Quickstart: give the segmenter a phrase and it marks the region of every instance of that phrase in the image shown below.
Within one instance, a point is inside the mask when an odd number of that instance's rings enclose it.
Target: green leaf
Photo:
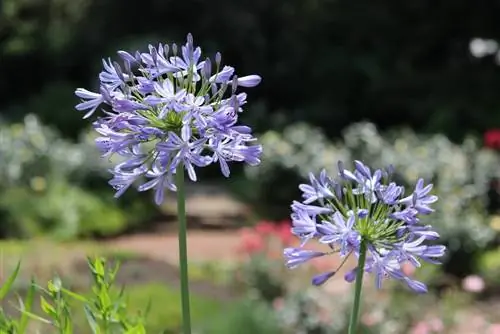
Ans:
[[[65,294],[66,294],[71,297],[81,302],[86,303],[88,302],[88,299],[84,296],[77,293],[71,291],[65,288],[61,288],[61,291]]]
[[[93,267],[94,271],[98,276],[103,277],[104,277],[105,273],[104,260],[100,258],[96,258],[93,264]]]
[[[125,295],[126,285],[124,284],[120,287],[120,291],[118,296],[120,297],[118,298],[123,298]]]
[[[17,265],[14,271],[7,279],[0,289],[0,300],[3,300],[6,295],[10,290],[19,272],[21,263],[22,262],[18,261]]]
[[[58,293],[60,292],[62,287],[62,283],[61,279],[57,276],[53,278],[55,279],[49,281],[48,284],[47,288],[49,291],[50,292],[55,293],[53,292]]]
[[[74,331],[73,330],[72,320],[69,313],[65,316],[64,328],[63,332],[66,334],[73,334]]]
[[[144,312],[142,316],[143,316],[144,319],[147,318],[150,312],[152,305],[152,298],[150,298],[152,297],[148,298],[148,302]]]
[[[99,296],[99,300],[100,298],[101,305],[104,310],[108,310],[111,307],[112,303],[111,304],[111,299],[107,291],[103,290],[101,290]]]
[[[46,324],[53,325],[52,321],[48,320],[37,315],[31,312],[25,311],[18,309],[18,310],[24,314],[26,314],[28,317],[38,321],[40,321]]]
[[[111,280],[114,281],[119,270],[121,265],[120,261],[118,260],[115,265],[114,269],[112,271],[111,269],[110,276]]]
[[[91,328],[93,334],[99,334],[101,333],[95,317],[93,312],[88,305],[85,305],[84,308],[85,315],[88,323]]]
[[[123,333],[125,334],[144,334],[147,332],[142,324],[139,324],[135,326],[131,328],[130,328]]]
[[[54,318],[57,317],[56,311],[54,307],[49,303],[47,302],[43,296],[40,296],[40,304],[43,311],[47,314]]]
[[[32,308],[34,300],[34,296],[36,288],[34,279],[32,276],[30,288],[29,289],[24,303],[20,298],[20,302],[21,308],[24,311],[30,312]],[[19,321],[19,333],[25,333],[29,322],[29,318],[27,314],[23,312],[22,311],[21,316],[21,317]]]

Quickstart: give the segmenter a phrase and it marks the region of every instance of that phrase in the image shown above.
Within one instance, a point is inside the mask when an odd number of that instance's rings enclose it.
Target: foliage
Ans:
[[[2,222],[1,235],[12,237],[28,237],[46,233],[62,238],[71,238],[76,236],[111,235],[121,232],[135,222],[138,215],[146,219],[146,209],[129,201],[121,206],[111,196],[90,183],[95,179],[102,180],[108,164],[106,160],[100,158],[90,136],[83,136],[79,142],[75,143],[63,139],[52,129],[41,124],[36,116],[28,115],[21,124],[10,124],[0,123],[0,218]],[[150,214],[156,211],[150,210]]]
[[[497,288],[499,282],[500,272],[500,246],[495,249],[489,250],[481,254],[478,260],[478,274],[484,278],[487,283]]]
[[[285,293],[285,287],[281,279],[286,269],[282,266],[276,265],[276,261],[281,261],[283,247],[292,243],[292,236],[290,232],[290,223],[287,221],[277,223],[266,221],[261,221],[252,228],[244,228],[240,231],[241,235],[240,247],[237,251],[241,253],[246,261],[238,268],[235,274],[234,284],[255,297],[269,302],[281,296]],[[268,261],[272,259],[275,261]]]
[[[131,286],[126,289],[118,287],[116,280],[119,267],[118,263],[112,266],[104,257],[88,258],[88,264],[92,279],[89,291],[82,291],[78,292],[66,286],[58,276],[47,282],[46,286],[40,286],[32,279],[24,299],[18,298],[18,305],[13,304],[19,316],[15,316],[10,312],[0,309],[0,332],[10,334],[24,334],[36,329],[42,332],[61,333],[87,332],[104,334],[119,333],[139,334],[144,333],[178,333],[180,326],[180,311],[174,300],[179,300],[179,293],[173,290],[166,289],[164,285],[154,284],[142,287]],[[223,305],[218,301],[201,298],[193,295],[193,319],[196,324],[205,324],[199,329],[208,330],[207,319],[213,318],[223,310]],[[4,299],[13,288],[20,269],[20,262],[8,278],[7,278],[0,289],[0,300]],[[214,322],[214,326],[221,326],[222,322]],[[39,308],[35,303],[39,298]],[[241,302],[242,308],[247,309]],[[210,331],[207,333],[220,333]],[[235,314],[233,318],[239,315]]]
[[[427,181],[434,183],[434,192],[439,198],[435,206],[436,212],[429,222],[436,228],[449,246],[451,253],[450,261],[458,260],[454,267],[457,274],[465,275],[473,269],[476,254],[496,240],[497,232],[490,223],[488,204],[489,182],[499,174],[500,155],[493,150],[482,148],[470,137],[461,144],[455,144],[442,135],[423,136],[406,129],[394,130],[390,132],[380,133],[372,123],[356,123],[345,129],[342,141],[331,142],[319,129],[300,123],[287,127],[282,134],[271,130],[260,137],[265,150],[261,165],[257,168],[245,170],[249,180],[249,187],[253,187],[256,199],[261,195],[267,198],[257,208],[266,213],[273,204],[285,202],[284,193],[288,204],[297,196],[297,190],[291,191],[289,186],[300,182],[272,178],[284,170],[295,179],[302,180],[307,177],[309,172],[318,172],[322,167],[334,173],[338,160],[348,161],[356,158],[372,166],[384,167],[392,164],[398,173],[399,183],[410,185],[416,181],[417,173]],[[264,191],[272,185],[278,192],[275,199],[274,192]],[[279,193],[281,189],[286,189],[283,193]]]
[[[16,320],[2,311],[1,316],[2,332],[12,334],[25,333],[30,319],[39,321],[54,328],[57,333],[68,334],[75,332],[70,303],[70,299],[74,299],[82,303],[89,326],[93,333],[112,333],[117,331],[113,328],[121,328],[120,333],[145,333],[144,320],[142,316],[133,317],[125,312],[126,308],[123,291],[118,294],[111,292],[118,268],[111,269],[107,267],[104,259],[97,258],[89,259],[88,263],[93,277],[92,296],[88,298],[80,294],[70,291],[64,287],[60,278],[56,277],[47,283],[46,287],[37,286],[33,281],[24,302],[19,298],[19,306],[20,318]],[[11,288],[19,271],[19,264],[16,269],[11,275],[2,288],[4,297]],[[39,292],[40,305],[43,315],[37,315],[32,310],[34,299],[35,291]]]
[[[208,329],[201,332],[204,334],[232,334],[236,333],[247,334],[281,334],[278,321],[270,305],[258,299],[248,298],[236,302],[227,310],[223,314],[223,316],[216,316],[208,325]]]

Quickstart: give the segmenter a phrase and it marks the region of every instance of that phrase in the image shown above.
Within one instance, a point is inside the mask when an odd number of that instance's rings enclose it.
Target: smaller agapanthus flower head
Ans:
[[[110,183],[117,191],[117,197],[137,181],[147,180],[137,188],[142,192],[154,188],[156,204],[162,204],[165,190],[175,191],[173,176],[180,167],[186,170],[190,179],[196,181],[196,167],[204,167],[214,163],[219,164],[222,174],[228,178],[230,174],[229,163],[234,162],[243,162],[253,166],[259,164],[262,151],[261,145],[256,144],[250,127],[237,123],[246,101],[246,93],[238,92],[239,87],[253,87],[258,85],[262,79],[257,75],[237,76],[234,67],[222,65],[222,57],[218,52],[213,60],[203,58],[201,48],[194,45],[193,38],[189,33],[186,43],[179,48],[176,44],[149,46],[147,52],[135,52],[117,51],[121,63],[110,60],[103,60],[103,69],[99,76],[100,85],[97,93],[79,87],[74,93],[83,101],[76,106],[77,110],[85,112],[84,119],[91,116],[99,109],[103,109],[103,114],[93,125],[99,136],[95,143],[105,156],[120,155],[125,162],[125,166],[134,166],[125,170],[123,164],[112,170],[114,176]]]
[[[421,225],[419,216],[431,214],[434,210],[430,207],[439,198],[431,194],[432,184],[425,185],[423,179],[419,179],[411,193],[405,194],[405,189],[391,180],[391,172],[380,170],[373,170],[359,161],[354,161],[354,171],[345,169],[343,163],[339,163],[339,171],[337,177],[331,178],[323,170],[318,177],[310,175],[310,184],[302,184],[298,187],[303,193],[303,203],[294,201],[292,205],[292,233],[302,240],[300,248],[287,248],[284,252],[287,266],[293,268],[314,258],[337,253],[343,259],[341,267],[350,256],[359,257],[362,243],[367,255],[363,270],[374,275],[377,287],[381,288],[383,279],[390,278],[403,281],[414,291],[420,293],[428,291],[425,284],[412,279],[405,274],[403,268],[407,263],[419,268],[421,261],[438,264],[438,259],[445,255],[446,246],[431,243],[439,238],[439,234],[429,225]],[[315,285],[322,284],[335,274],[339,268],[316,275],[311,282]],[[305,244],[313,239],[327,246],[327,251],[321,252],[304,249]],[[346,272],[345,280],[350,282],[354,280],[358,267]]]

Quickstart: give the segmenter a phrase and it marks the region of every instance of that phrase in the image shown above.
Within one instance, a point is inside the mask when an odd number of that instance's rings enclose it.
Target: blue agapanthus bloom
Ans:
[[[432,184],[426,185],[420,178],[411,193],[405,195],[404,188],[391,181],[392,170],[372,170],[359,161],[355,161],[355,171],[349,171],[339,162],[339,172],[336,178],[329,177],[324,169],[318,176],[310,175],[310,183],[298,186],[303,193],[303,201],[292,203],[292,233],[299,237],[302,242],[299,248],[288,248],[283,251],[289,268],[294,268],[311,259],[337,253],[343,258],[342,266],[348,257],[353,256],[359,258],[361,241],[366,245],[367,254],[364,271],[375,275],[376,287],[381,288],[383,278],[393,278],[403,281],[413,290],[420,293],[428,291],[426,285],[405,275],[401,268],[404,263],[409,263],[416,267],[420,267],[422,261],[438,264],[437,259],[445,255],[445,246],[427,242],[437,240],[440,236],[428,225],[421,225],[419,217],[433,212],[431,206],[439,198],[431,194]],[[312,238],[329,247],[325,252],[307,250],[302,247]],[[313,277],[312,284],[321,285],[334,275],[339,268]],[[357,267],[347,272],[345,279],[349,282],[355,281]]]
[[[228,177],[230,173],[228,163],[234,161],[244,162],[253,165],[259,165],[262,147],[256,143],[250,127],[238,124],[238,117],[246,100],[247,94],[238,91],[238,87],[255,87],[262,79],[257,75],[237,76],[233,67],[222,65],[220,52],[216,54],[214,61],[203,59],[201,49],[194,46],[192,37],[189,33],[186,44],[179,49],[176,44],[168,45],[149,46],[149,51],[144,53],[138,51],[133,54],[123,51],[117,51],[122,63],[103,60],[103,70],[99,76],[100,85],[99,92],[92,92],[79,87],[74,93],[83,100],[75,109],[85,111],[84,118],[88,118],[100,107],[104,107],[102,116],[92,125],[100,135],[95,142],[105,157],[116,154],[124,160],[110,171],[114,176],[109,182],[116,190],[117,198],[137,180],[148,180],[138,187],[138,191],[155,190],[155,200],[158,205],[163,202],[165,189],[176,190],[173,178],[178,166],[184,167],[193,182],[197,179],[195,167],[203,167],[218,162],[223,175]]]

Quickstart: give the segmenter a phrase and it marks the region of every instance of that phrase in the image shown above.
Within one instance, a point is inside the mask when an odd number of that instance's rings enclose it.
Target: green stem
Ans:
[[[357,329],[360,307],[362,284],[366,255],[366,244],[364,240],[362,240],[360,246],[360,252],[356,276],[354,301],[349,324],[348,334],[355,334]]]
[[[183,334],[191,334],[190,304],[189,293],[188,266],[187,243],[187,233],[186,210],[185,205],[184,172],[184,166],[180,165],[178,166],[176,174],[177,198],[177,211],[179,225],[178,229],[179,255],[181,289],[182,316]]]

